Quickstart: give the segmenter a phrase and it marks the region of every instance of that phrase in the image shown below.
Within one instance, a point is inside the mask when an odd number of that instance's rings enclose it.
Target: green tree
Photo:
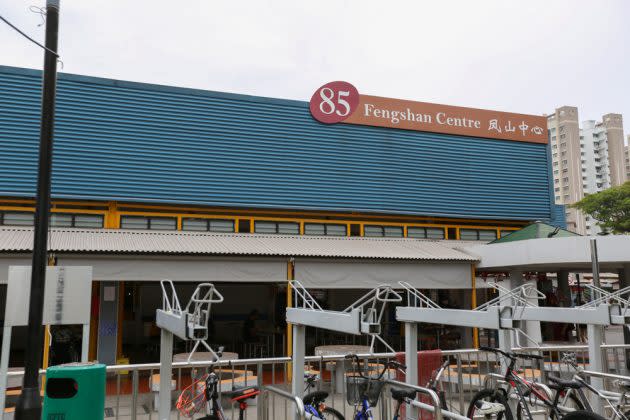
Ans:
[[[599,221],[599,226],[605,231],[615,233],[630,233],[630,180],[623,184],[585,197],[571,206],[578,209]]]

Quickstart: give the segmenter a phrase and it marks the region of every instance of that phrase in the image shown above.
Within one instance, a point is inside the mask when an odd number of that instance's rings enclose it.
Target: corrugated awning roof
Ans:
[[[53,252],[66,253],[131,254],[224,255],[249,255],[272,256],[351,258],[410,260],[477,261],[475,257],[435,241],[399,238],[329,237],[224,233],[169,231],[151,231],[92,229],[63,229],[55,228],[50,231],[49,250]],[[0,252],[28,252],[32,250],[33,228],[5,227],[0,229]]]

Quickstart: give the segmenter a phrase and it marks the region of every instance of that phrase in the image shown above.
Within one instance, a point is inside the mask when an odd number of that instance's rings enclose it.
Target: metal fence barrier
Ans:
[[[287,393],[290,388],[290,358],[286,357],[228,360],[214,363],[206,362],[173,362],[173,396],[179,395],[191,381],[191,376],[205,374],[211,365],[221,380],[221,390],[225,392],[236,386],[258,386],[269,391],[262,393],[246,413],[248,420],[282,419],[293,413],[295,404],[275,390]],[[119,419],[159,419],[154,407],[158,385],[159,363],[146,364],[108,366],[108,394],[106,398],[106,420]],[[630,345],[602,345],[605,352],[605,372],[588,372],[587,346],[582,345],[513,349],[545,356],[543,361],[521,361],[518,368],[525,379],[545,382],[548,373],[569,378],[574,374],[571,368],[561,363],[562,352],[576,352],[578,363],[586,369],[584,375],[590,377],[598,375],[604,379],[604,392],[611,396],[620,395],[618,381],[630,379],[626,365],[626,355],[630,350]],[[442,351],[442,356],[451,360],[439,382],[447,403],[447,412],[464,416],[473,394],[482,389],[488,380],[500,372],[501,360],[497,355],[472,349]],[[338,378],[345,378],[344,373],[346,362],[343,355],[306,357],[305,364],[312,372],[320,374],[322,380],[317,383],[316,390],[331,391],[325,404],[339,411],[347,418],[351,418],[355,410],[346,403],[345,383],[337,384]],[[393,403],[385,393],[374,412],[375,420],[385,420],[391,418]],[[382,364],[395,357],[394,353],[362,354],[360,358],[372,364]],[[238,406],[224,400],[224,407],[228,418],[238,419]],[[7,376],[15,382],[24,373],[12,371]],[[176,411],[172,411],[172,419],[185,418]],[[388,374],[387,380],[395,379]]]

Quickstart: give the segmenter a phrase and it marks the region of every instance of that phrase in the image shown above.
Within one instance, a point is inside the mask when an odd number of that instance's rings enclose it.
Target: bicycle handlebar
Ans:
[[[375,377],[368,377],[364,375],[361,366],[361,362],[359,358],[356,354],[347,354],[345,358],[353,361],[357,366],[357,372],[359,376],[365,379],[373,379],[380,380],[384,375],[388,368],[392,368],[397,369],[406,370],[406,365],[405,365],[393,360],[387,361],[383,366],[383,368],[379,374]]]
[[[524,359],[529,359],[544,360],[544,357],[538,355],[521,353],[511,352],[505,352],[499,349],[494,348],[485,346],[480,346],[479,349],[481,351],[485,351],[492,352],[496,354],[500,354],[504,356],[513,360],[517,358]]]

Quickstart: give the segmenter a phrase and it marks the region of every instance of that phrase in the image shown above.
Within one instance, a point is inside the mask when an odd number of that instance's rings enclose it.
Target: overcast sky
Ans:
[[[144,82],[275,97],[308,100],[316,88],[331,80],[345,80],[354,84],[361,93],[389,97],[534,114],[550,113],[560,105],[578,106],[581,120],[596,119],[609,112],[624,113],[625,134],[630,134],[630,1],[626,0],[460,0],[373,1],[351,0],[162,1],[126,0],[61,0],[60,50],[65,72]],[[0,64],[41,69],[43,52],[0,22]],[[44,5],[45,0],[0,0],[0,13],[40,41],[44,33],[40,16],[29,11],[29,5]]]

